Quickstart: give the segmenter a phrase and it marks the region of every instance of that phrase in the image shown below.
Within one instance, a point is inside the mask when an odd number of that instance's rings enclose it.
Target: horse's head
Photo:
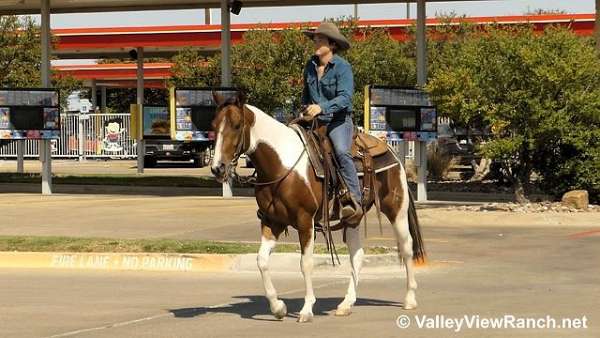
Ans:
[[[250,129],[254,122],[254,114],[244,107],[246,97],[242,94],[226,99],[217,93],[213,91],[213,97],[218,106],[216,116],[212,123],[212,127],[216,135],[215,154],[211,166],[211,171],[218,181],[222,182],[230,175],[231,171],[235,167],[240,156],[247,151],[250,145]]]

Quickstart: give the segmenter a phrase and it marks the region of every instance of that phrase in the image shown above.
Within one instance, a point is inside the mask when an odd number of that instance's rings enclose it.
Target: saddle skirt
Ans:
[[[366,172],[371,171],[375,173],[383,172],[400,164],[385,142],[375,137],[362,132],[355,132],[351,149],[353,158],[359,177],[364,176]],[[308,134],[312,132],[297,124],[291,124],[290,127],[298,133],[307,151],[308,155],[316,176],[322,180],[325,176],[325,168],[323,162],[324,160],[321,151],[321,146],[315,138]],[[372,168],[365,168],[365,163],[370,166],[372,162]],[[372,161],[364,161],[366,156]]]

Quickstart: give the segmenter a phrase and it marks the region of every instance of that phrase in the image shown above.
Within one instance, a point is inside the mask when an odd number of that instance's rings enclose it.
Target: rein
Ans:
[[[265,186],[275,184],[285,179],[294,169],[298,164],[306,152],[306,148],[305,147],[293,165],[281,176],[273,180],[265,182],[257,182],[257,173],[256,168],[251,175],[247,176],[239,175],[236,170],[239,159],[244,152],[246,140],[245,130],[246,132],[245,114],[242,107],[242,121],[241,142],[238,143],[233,159],[229,165],[231,169],[230,176],[241,184],[250,184],[256,186]],[[288,126],[303,120],[300,116],[286,124]],[[312,120],[313,128],[314,128],[316,121]]]
[[[281,176],[273,180],[265,182],[257,182],[257,173],[256,168],[250,176],[241,176],[236,171],[239,158],[245,150],[246,146],[246,131],[245,114],[242,109],[242,119],[241,142],[238,143],[233,159],[230,163],[230,171],[229,175],[238,182],[242,184],[250,184],[256,186],[266,186],[279,183],[285,179],[294,169],[307,151],[306,145],[303,150],[293,165]],[[329,200],[328,195],[329,169],[325,171],[325,180],[323,184],[323,195],[321,208],[322,216],[324,222],[323,226],[314,228],[314,235],[316,240],[317,232],[321,232],[325,240],[327,249],[331,256],[332,264],[336,266],[336,258],[339,266],[340,262],[339,258],[332,234],[333,227],[329,224]],[[297,123],[304,120],[301,116],[287,123],[286,126]],[[311,120],[311,130],[315,130],[317,126],[317,119]],[[259,211],[258,215],[261,220],[264,215]],[[269,203],[272,204],[274,200]]]

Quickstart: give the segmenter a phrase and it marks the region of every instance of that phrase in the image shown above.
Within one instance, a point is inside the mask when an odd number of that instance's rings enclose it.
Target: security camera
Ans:
[[[230,2],[230,9],[231,13],[236,14],[234,15],[239,15],[243,6],[243,5],[242,1],[235,0]]]
[[[131,49],[128,54],[129,54],[130,58],[134,60],[137,60],[138,58],[138,54],[136,49]]]

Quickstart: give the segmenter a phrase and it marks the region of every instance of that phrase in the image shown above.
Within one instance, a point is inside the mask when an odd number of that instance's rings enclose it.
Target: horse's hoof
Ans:
[[[417,308],[417,302],[415,301],[407,302],[409,301],[405,302],[403,308],[406,310],[412,310]]]
[[[297,321],[299,323],[303,323],[312,322],[313,318],[313,314],[311,313],[306,314],[300,313],[300,314]]]
[[[287,314],[287,308],[285,304],[282,300],[279,300],[278,299],[276,308],[272,310],[273,314],[274,315],[276,319],[283,319]]]
[[[349,307],[344,307],[340,308],[337,308],[335,314],[335,316],[348,316],[352,313],[352,309]]]

